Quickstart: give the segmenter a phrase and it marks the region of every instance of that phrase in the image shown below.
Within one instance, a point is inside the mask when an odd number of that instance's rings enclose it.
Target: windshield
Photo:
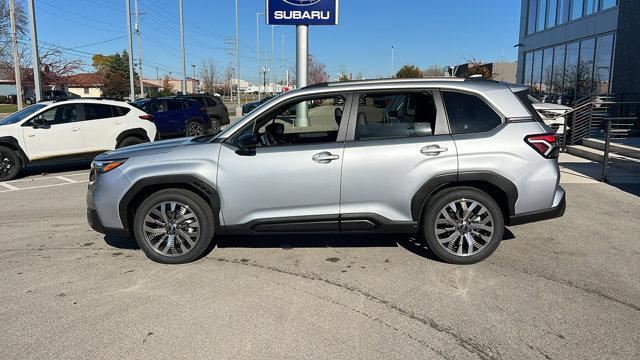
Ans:
[[[46,104],[34,104],[12,114],[6,117],[0,121],[0,125],[5,125],[14,124],[24,119],[30,115],[47,106]]]

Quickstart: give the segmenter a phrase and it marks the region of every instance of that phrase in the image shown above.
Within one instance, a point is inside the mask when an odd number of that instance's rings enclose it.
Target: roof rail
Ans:
[[[397,83],[407,83],[437,81],[464,81],[464,78],[456,77],[425,77],[421,78],[385,78],[381,79],[359,80],[351,80],[339,82],[327,82],[309,85],[304,88],[317,88],[321,87],[342,86],[357,84],[374,84]]]

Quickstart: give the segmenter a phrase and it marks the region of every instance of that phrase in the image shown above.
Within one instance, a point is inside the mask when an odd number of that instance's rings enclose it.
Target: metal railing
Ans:
[[[604,140],[604,151],[601,181],[608,182],[609,167],[612,163],[611,150],[611,143],[633,137],[640,137],[640,94],[634,93],[626,94],[605,94],[589,96],[576,101],[572,110],[564,114],[564,129],[561,141],[561,151],[566,152],[567,146],[582,144],[583,139],[592,138]]]

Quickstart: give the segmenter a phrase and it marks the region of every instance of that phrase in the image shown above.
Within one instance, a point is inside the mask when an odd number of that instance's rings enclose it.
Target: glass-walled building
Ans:
[[[578,99],[592,94],[640,92],[640,67],[638,46],[640,42],[640,0],[522,0],[522,9],[519,48],[518,82],[531,85],[532,95],[545,102],[569,104]],[[629,66],[628,62],[635,62],[636,66]]]

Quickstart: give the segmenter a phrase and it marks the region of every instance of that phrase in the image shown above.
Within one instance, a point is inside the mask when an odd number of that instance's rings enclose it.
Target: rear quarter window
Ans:
[[[502,124],[502,118],[482,99],[475,95],[458,92],[448,91],[443,91],[442,94],[452,134],[464,134],[489,131]]]

